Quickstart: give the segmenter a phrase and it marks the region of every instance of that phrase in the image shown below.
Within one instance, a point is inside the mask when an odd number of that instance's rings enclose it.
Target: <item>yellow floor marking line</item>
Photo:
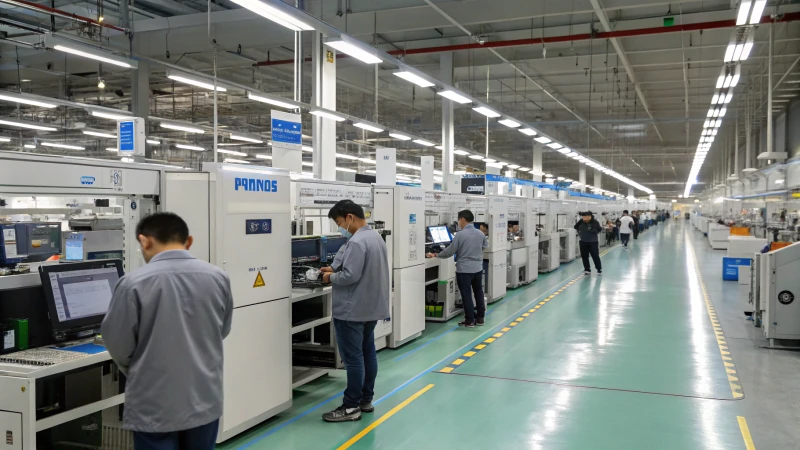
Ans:
[[[746,421],[745,417],[741,416],[737,416],[737,418],[743,439],[747,450],[755,450],[755,446]]]
[[[734,380],[738,382],[737,373],[725,337],[724,332],[717,318],[713,303],[708,292],[699,264],[698,260],[691,246],[689,250],[695,267],[695,271],[700,285],[709,318],[718,344],[719,352],[729,378],[729,385],[734,399],[741,399],[745,396],[741,385],[734,383]]]
[[[349,448],[380,425],[428,391],[434,387],[434,384],[430,384],[425,387],[395,407],[368,426],[349,440],[336,449],[338,450],[345,450]]]

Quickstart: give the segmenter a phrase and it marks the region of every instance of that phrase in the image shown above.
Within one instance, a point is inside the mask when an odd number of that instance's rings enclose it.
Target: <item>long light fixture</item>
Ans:
[[[129,69],[138,69],[138,63],[134,60],[117,56],[105,51],[96,48],[72,41],[58,38],[52,35],[45,35],[45,46],[55,50],[83,57]]]
[[[756,24],[760,23],[761,17],[767,2],[767,0],[756,0],[750,18],[750,24]],[[737,22],[738,25],[738,19]]]
[[[435,84],[409,71],[397,71],[392,74],[403,79],[423,88],[435,86]]]
[[[412,138],[406,135],[398,133],[391,132],[389,135],[390,137],[403,141],[411,140]]]
[[[233,151],[235,150],[219,149],[218,147],[217,151],[218,153],[229,154],[231,155],[244,157],[248,156],[248,154],[243,152]]]
[[[175,144],[175,147],[181,149],[196,151],[205,151],[206,149],[202,147],[184,144]]]
[[[509,119],[503,119],[498,121],[498,123],[510,128],[517,128],[521,126],[521,124],[513,120]]]
[[[287,109],[297,109],[298,107],[292,104],[282,101],[274,99],[248,91],[248,99],[255,101],[272,105]]]
[[[200,134],[204,134],[205,130],[187,125],[169,122],[161,122],[160,125],[163,128],[191,133]]]
[[[156,145],[160,145],[161,143],[162,142],[158,140],[148,139],[146,141],[147,144]]]
[[[102,118],[118,121],[127,120],[132,118],[132,116],[128,115],[105,112],[105,111],[92,110],[91,113],[92,116]]]
[[[240,133],[235,133],[231,132],[229,136],[231,140],[243,141],[252,143],[263,144],[263,140],[253,135],[246,134]]]
[[[468,152],[464,150],[456,149],[452,152],[456,155],[463,156],[469,155],[469,152]]]
[[[377,127],[373,125],[362,122],[354,122],[353,126],[370,131],[377,133],[380,133],[384,131],[384,129]]]
[[[173,71],[168,69],[166,74],[169,79],[197,87],[209,90],[215,90],[213,82],[186,74],[181,72]],[[215,89],[219,92],[225,92],[228,90],[218,83]]]
[[[271,160],[274,158],[270,155],[262,154],[256,154],[255,157],[261,159]]]
[[[41,142],[42,146],[58,148],[64,149],[75,150],[85,150],[85,147],[65,144],[63,144],[52,142]]]
[[[520,132],[528,136],[533,136],[537,135],[537,132],[534,130],[530,128],[522,128],[518,130],[520,131]]]
[[[107,132],[92,130],[82,130],[82,134],[88,135],[90,136],[106,138],[111,139],[115,139],[118,137],[114,134],[112,134]]]
[[[411,142],[427,147],[435,145],[434,143],[424,140],[420,139],[416,139]]]
[[[325,45],[333,48],[342,53],[344,53],[365,63],[370,64],[378,64],[383,62],[383,60],[377,56],[372,49],[368,50],[365,49],[365,44],[359,42],[345,35],[339,37],[329,38],[325,41]]]
[[[326,111],[320,110],[312,110],[311,109],[310,114],[329,119],[333,120],[337,122],[342,122],[346,120],[345,118],[335,114],[330,113]]]
[[[471,99],[453,90],[445,90],[437,92],[437,94],[444,97],[457,103],[462,104],[472,103]]]
[[[534,138],[535,141],[544,144],[548,144],[551,142],[553,142],[548,138],[543,136],[539,136],[541,137]]]
[[[4,142],[6,143],[11,141],[11,139],[6,137],[0,137],[0,142]]]
[[[29,129],[44,131],[57,131],[58,129],[54,127],[41,125],[37,122],[33,122],[21,120],[5,117],[0,117],[0,125],[4,125],[13,127]]]
[[[492,118],[496,118],[501,116],[502,115],[493,110],[489,108],[481,106],[480,106],[478,107],[473,108],[473,110],[487,117]]]
[[[352,169],[346,168],[336,167],[335,170],[337,171],[353,173],[356,173],[357,171]]]
[[[300,20],[276,7],[261,1],[255,0],[231,0],[232,2],[252,11],[257,14],[263,17],[287,28],[293,31],[311,31],[315,28],[301,20]]]
[[[305,145],[302,145],[301,148],[302,151],[307,152],[313,152],[313,147]]]
[[[481,160],[485,157],[481,155],[470,155],[469,158],[472,159],[477,160]]]
[[[16,94],[8,92],[2,92],[0,95],[0,100],[14,103],[30,105],[31,106],[37,106],[45,108],[54,108],[58,105],[55,104],[37,100],[21,94]]]
[[[350,155],[344,154],[336,153],[336,157],[339,158],[353,160],[357,160],[360,158],[357,156]]]
[[[250,164],[250,162],[248,161],[231,158],[226,158],[222,161],[225,163],[245,164]]]
[[[562,148],[563,147],[560,143],[554,142],[550,143],[549,143],[546,145],[550,148],[555,149],[557,150]]]

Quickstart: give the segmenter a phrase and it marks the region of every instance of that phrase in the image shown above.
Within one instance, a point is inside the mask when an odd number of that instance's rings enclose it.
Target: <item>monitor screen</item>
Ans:
[[[69,261],[82,261],[84,256],[83,237],[82,233],[75,233],[67,237],[65,241],[65,259]]]
[[[327,242],[327,251],[328,259],[332,260],[343,245],[346,243],[347,239],[343,237],[328,237]]]
[[[319,251],[318,247],[319,239],[307,239],[300,239],[292,240],[292,262],[316,261],[319,260]]]
[[[428,228],[434,243],[438,244],[447,243],[451,242],[451,237],[449,232],[446,226],[437,226]]]

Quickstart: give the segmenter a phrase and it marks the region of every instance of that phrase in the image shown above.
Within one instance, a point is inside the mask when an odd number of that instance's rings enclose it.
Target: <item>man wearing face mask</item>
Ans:
[[[341,234],[349,239],[342,249],[341,261],[337,267],[322,268],[324,282],[332,284],[332,315],[337,344],[347,372],[347,384],[342,405],[334,410],[323,415],[323,419],[328,422],[360,421],[362,413],[374,413],[372,403],[378,367],[374,338],[374,330],[379,320],[385,320],[390,316],[389,305],[390,293],[388,251],[383,238],[367,224],[363,209],[350,200],[342,200],[331,208],[328,215],[338,226]]]
[[[233,303],[229,278],[220,268],[194,258],[188,250],[193,242],[186,224],[179,216],[171,213],[157,213],[140,220],[136,232],[147,265],[126,275],[117,283],[102,329],[104,343],[112,358],[127,377],[123,427],[134,431],[134,450],[210,450],[214,448],[223,407],[223,340],[231,330]]]
[[[437,254],[428,254],[427,257],[438,257],[445,260],[457,254],[456,267],[456,277],[465,312],[465,320],[457,325],[472,328],[476,325],[483,326],[486,309],[483,288],[483,249],[489,246],[484,234],[473,226],[474,216],[472,212],[468,210],[458,212],[458,226],[460,231],[456,233],[451,244],[444,250]],[[475,300],[475,305],[473,305],[473,293]]]

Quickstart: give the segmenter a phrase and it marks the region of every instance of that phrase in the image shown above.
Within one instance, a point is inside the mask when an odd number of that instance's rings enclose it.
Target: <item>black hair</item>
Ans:
[[[459,220],[461,218],[465,219],[468,223],[473,223],[474,221],[474,217],[473,213],[469,210],[461,210],[463,211],[459,211],[457,216]]]
[[[479,224],[479,228],[482,227],[487,229],[488,231],[488,227],[489,228],[487,223],[483,222]]]
[[[189,230],[187,224],[181,217],[176,214],[167,212],[159,212],[150,215],[140,220],[136,228],[136,236],[143,235],[154,239],[161,244],[184,243],[188,240],[189,234]]]
[[[624,210],[623,213],[624,214],[629,214],[629,211],[628,210]]]
[[[329,210],[328,217],[329,218],[334,220],[338,218],[345,218],[349,214],[361,219],[365,219],[365,216],[363,208],[355,203],[351,200],[342,200],[338,202]]]

